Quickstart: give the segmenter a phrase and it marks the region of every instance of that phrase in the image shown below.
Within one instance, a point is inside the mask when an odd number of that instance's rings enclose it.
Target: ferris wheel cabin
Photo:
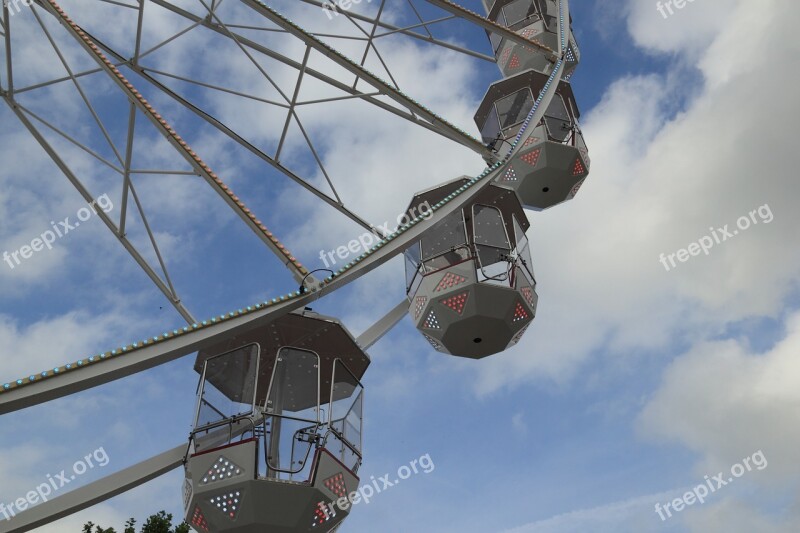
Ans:
[[[185,466],[184,500],[186,520],[196,532],[272,533],[329,532],[338,527],[352,510],[347,496],[359,487],[357,473],[362,461],[362,424],[363,388],[360,382],[370,360],[339,321],[307,311],[285,315],[266,326],[241,334],[198,354],[195,369],[201,374],[196,415]]]
[[[561,81],[542,119],[523,143],[522,148],[509,162],[508,166],[498,179],[498,183],[511,187],[518,193],[525,207],[536,210],[543,210],[573,198],[588,175],[590,163],[588,152],[578,121],[580,114],[571,86],[568,82]],[[547,76],[534,70],[529,70],[513,77],[501,80],[490,86],[475,116],[475,121],[479,128],[484,142],[493,146],[513,141],[534,105],[536,99],[547,83]]]
[[[436,350],[444,353],[476,359],[500,352],[517,343],[534,317],[538,300],[526,232],[530,225],[516,193],[512,189],[492,184],[471,203],[447,217],[434,227],[419,241],[405,251],[406,289],[410,305],[409,312],[417,328]],[[462,177],[414,196],[409,211],[427,202],[434,205],[469,180]]]
[[[500,25],[510,29],[529,39],[537,42],[554,51],[559,49],[558,34],[559,12],[558,0],[483,0],[488,18]],[[504,76],[508,77],[529,69],[533,69],[549,75],[554,65],[547,52],[539,48],[525,46],[491,32],[487,32],[499,67]],[[580,50],[573,34],[570,20],[570,29],[564,67],[564,79],[570,79],[580,60]]]

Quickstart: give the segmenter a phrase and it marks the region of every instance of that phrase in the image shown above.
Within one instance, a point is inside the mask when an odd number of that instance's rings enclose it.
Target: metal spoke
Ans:
[[[126,230],[127,213],[128,201],[128,194],[130,187],[131,168],[133,151],[136,115],[136,106],[131,102],[129,112],[126,151],[124,174],[122,191],[120,220],[119,229],[119,234],[124,237]]]
[[[305,72],[310,76],[346,93],[360,95],[364,100],[381,109],[411,122],[418,126],[422,127],[450,139],[447,134],[427,121],[420,119],[412,113],[387,103],[374,97],[354,90],[349,86],[321,72],[308,67]],[[269,48],[249,39],[243,35],[230,32],[245,46],[280,62],[297,70],[301,68],[302,64]],[[228,36],[228,32],[224,31],[219,25],[199,17],[164,0],[149,0],[157,5],[213,30],[221,35]],[[116,55],[118,61],[124,58],[120,55]],[[108,46],[103,46],[104,50],[109,50]],[[138,69],[135,69],[141,76],[142,72]]]
[[[10,98],[6,96],[4,100],[12,111],[68,179],[81,195],[87,203],[91,203],[94,198],[78,177],[71,169],[52,146],[47,141],[41,133]],[[190,323],[194,323],[194,318],[178,299],[174,295],[150,266],[146,260],[124,236],[120,236],[118,229],[114,223],[105,212],[99,210],[95,213],[117,237],[124,247],[145,272],[151,280],[168,299],[185,320]]]
[[[38,13],[33,9],[31,10],[40,27],[45,34],[47,38],[76,88],[95,121],[120,164],[123,165],[123,159],[113,142],[105,126],[96,112],[79,81],[74,76],[72,71],[63,54],[51,35],[49,31],[44,25]]]
[[[99,0],[99,1],[113,5],[131,9],[138,9],[138,7],[114,0]]]
[[[118,167],[69,135],[23,105],[18,102],[14,102],[18,107],[28,115],[58,135],[77,147],[90,155],[105,165],[112,169],[115,173],[123,174],[123,170]]]
[[[433,39],[434,37],[423,18],[419,12],[414,5],[412,0],[407,0],[409,5],[424,28],[430,39]]]
[[[270,100],[241,92],[211,84],[202,82],[185,77],[173,74],[159,70],[146,67],[142,67],[144,71],[149,72],[199,86],[225,93],[276,106],[288,109],[291,105]]]
[[[372,225],[351,211],[340,202],[335,200],[312,185],[283,165],[250,143],[217,119],[193,104],[151,76],[142,67],[132,67],[138,74],[165,94],[239,144],[265,162],[308,190],[358,224],[366,229],[370,229]],[[119,54],[106,45],[98,41],[98,45],[108,54],[120,58]],[[354,98],[363,96],[355,94]]]
[[[283,263],[298,280],[306,280],[310,283],[316,282],[308,271],[242,202],[202,160],[141,95],[113,64],[102,54],[90,35],[70,20],[65,25],[67,29],[110,77],[136,107],[145,114],[161,133],[195,169],[220,195],[226,202]],[[66,14],[61,9],[55,10],[55,0],[49,0],[50,12],[65,23]]]
[[[274,158],[276,161],[280,161],[280,157],[292,118],[293,117],[298,95],[302,84],[303,77],[305,73],[307,66],[311,50],[311,47],[307,46],[304,55],[301,69],[298,74],[294,92],[291,100],[282,133],[281,134],[278,147]]]
[[[173,297],[177,300],[178,297],[168,272],[156,240],[139,199],[132,181],[128,178],[127,183],[143,224],[160,266]]]
[[[208,8],[203,0],[198,0],[202,5],[207,8],[210,16],[214,20],[215,20],[227,35],[245,55],[262,75],[289,104],[290,100],[287,95],[283,92],[279,86],[266,71],[247,50],[239,40],[234,33],[230,31],[227,27],[212,10]]]
[[[460,46],[449,43],[440,39],[431,39],[426,35],[414,32],[409,28],[420,27],[421,25],[405,28],[381,21],[378,26],[392,32],[400,33],[409,37],[416,39],[467,55],[490,62],[495,62],[495,58]],[[374,19],[364,14],[352,12],[345,13],[355,19],[370,23],[375,23]],[[324,4],[319,0],[299,0],[301,1],[321,8]],[[449,17],[441,20],[450,20],[455,17]],[[433,22],[427,22],[428,26]]]
[[[381,90],[389,97],[431,123],[437,126],[445,136],[473,150],[487,160],[494,160],[496,155],[479,141],[448,122],[370,72],[310,34],[275,10],[259,0],[242,0],[243,3],[255,11],[278,25],[288,30],[291,34],[316,50],[326,55],[338,65],[359,76],[371,85]]]
[[[4,38],[5,42],[5,46],[7,86],[7,92],[12,95],[14,94],[14,82],[12,64],[11,30],[11,25],[8,6],[7,2],[2,2],[3,18],[6,24]]]

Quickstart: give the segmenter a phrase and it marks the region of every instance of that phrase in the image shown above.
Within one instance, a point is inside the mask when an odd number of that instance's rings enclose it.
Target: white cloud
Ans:
[[[728,79],[710,78],[698,94],[681,68],[668,75],[634,76],[613,83],[600,104],[586,115],[584,130],[593,164],[590,176],[575,201],[530,216],[533,260],[539,282],[540,304],[536,320],[516,349],[492,359],[481,371],[480,391],[493,391],[507,383],[522,383],[536,377],[566,381],[593,350],[605,348],[628,357],[666,348],[679,339],[693,340],[720,333],[729,323],[759,315],[776,316],[784,304],[784,295],[795,287],[800,259],[797,247],[791,245],[799,220],[794,204],[800,190],[795,174],[791,142],[795,120],[800,114],[796,77],[782,66],[798,55],[798,45],[783,38],[792,32],[790,12],[799,12],[796,3],[767,11],[750,3],[730,13],[731,19],[715,33],[710,47],[695,61],[710,77],[721,64],[736,64]],[[775,221],[758,225],[667,273],[659,261],[660,253],[673,253],[710,232],[768,203]],[[773,52],[756,61],[742,63],[737,59],[750,53],[750,42],[740,38],[746,25],[752,38]],[[664,112],[674,107],[675,98],[686,99],[682,111],[671,117]],[[578,73],[574,84],[592,83]],[[769,93],[764,91],[764,78],[771,78]],[[683,54],[682,48],[676,45],[670,50]]]
[[[678,53],[687,55],[692,59],[697,57],[710,42],[714,40],[734,16],[737,8],[746,3],[739,0],[690,0],[675,2],[685,7],[672,7],[672,15],[666,5],[674,3],[663,0],[659,3],[655,0],[641,1],[632,0],[627,3],[628,12],[628,28],[637,45],[659,52]],[[667,18],[658,9],[658,4],[665,5],[664,12]]]
[[[760,533],[783,533],[800,530],[800,513],[796,513],[792,516],[772,517],[766,516],[758,509],[754,508],[747,499],[735,498],[728,498],[718,504],[693,509],[693,513],[687,515],[686,520],[689,530],[693,532],[722,531],[729,533],[750,533],[756,531]]]
[[[800,361],[796,356],[800,348],[800,314],[787,319],[786,337],[766,353],[753,353],[745,341],[721,341],[700,344],[673,362],[665,373],[662,384],[642,411],[639,422],[644,435],[654,438],[672,440],[689,447],[703,456],[696,469],[698,474],[725,470],[760,449],[770,464],[762,472],[748,477],[748,481],[762,485],[776,487],[795,484],[800,474],[800,403]]]
[[[677,531],[671,527],[678,526],[677,521],[664,523],[654,511],[654,503],[672,500],[679,491],[669,491],[661,493],[637,497],[596,507],[572,511],[503,531],[502,533],[582,533],[589,531],[600,533],[633,533]]]

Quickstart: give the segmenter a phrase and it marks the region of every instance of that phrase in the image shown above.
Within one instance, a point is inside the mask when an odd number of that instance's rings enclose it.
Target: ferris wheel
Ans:
[[[363,377],[369,365],[368,349],[408,314],[425,340],[442,353],[477,359],[501,352],[519,341],[536,314],[536,283],[526,233],[530,226],[525,209],[541,211],[573,198],[588,175],[590,160],[578,122],[580,114],[569,81],[581,57],[572,31],[568,0],[483,0],[484,16],[448,0],[285,0],[95,0],[88,5],[46,0],[13,0],[3,4],[0,95],[18,121],[86,201],[96,207],[94,168],[114,176],[119,212],[94,211],[187,325],[17,379],[0,382],[0,415],[84,391],[194,353],[200,382],[193,428],[189,442],[1,522],[0,533],[28,531],[105,500],[183,466],[185,518],[196,531],[334,531],[350,513],[348,495],[358,486],[362,452]],[[202,320],[186,307],[159,238],[142,185],[143,176],[201,178],[190,185],[214,193],[289,271],[298,289]],[[349,113],[375,113],[428,131],[479,155],[488,165],[478,176],[446,176],[409,199],[408,209],[397,228],[378,231],[338,190],[345,179],[326,169],[324,148],[313,132],[321,116],[339,106]],[[223,171],[211,167],[197,146],[210,150],[218,140],[239,151],[227,158],[211,153],[227,170],[244,157],[369,231],[380,232],[371,247],[340,268],[331,270],[305,266],[237,193]],[[480,137],[474,137],[414,98],[425,99],[424,89],[401,87],[384,50],[406,41],[498,65],[503,78],[489,86],[474,118]],[[405,298],[356,339],[338,319],[312,312],[307,306],[400,255],[405,257]],[[468,46],[455,37],[484,31],[486,39]],[[175,55],[172,45],[181,42],[194,53]]]

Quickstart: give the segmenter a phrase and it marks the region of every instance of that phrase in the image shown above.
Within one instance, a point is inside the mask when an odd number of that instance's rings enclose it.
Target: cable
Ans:
[[[307,278],[316,272],[323,271],[329,272],[333,277],[334,273],[331,269],[319,268],[321,269],[316,269],[311,271],[302,278],[299,290],[301,294],[303,294],[308,291],[305,286],[305,282]]]

